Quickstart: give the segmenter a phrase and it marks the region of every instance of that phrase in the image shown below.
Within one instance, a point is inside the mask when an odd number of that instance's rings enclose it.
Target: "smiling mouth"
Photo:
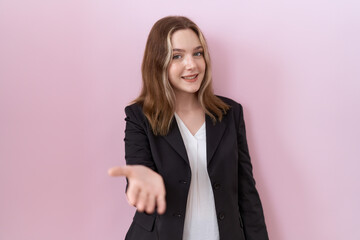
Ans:
[[[193,80],[197,78],[198,74],[194,74],[194,75],[183,76],[180,78],[183,78],[185,80]]]

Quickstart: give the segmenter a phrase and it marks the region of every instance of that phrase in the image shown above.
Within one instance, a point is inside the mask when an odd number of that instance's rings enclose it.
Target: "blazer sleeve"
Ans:
[[[125,112],[126,116],[125,121],[126,121],[125,134],[124,143],[125,141],[125,159],[127,165],[142,165],[148,167],[153,170],[157,171],[152,157],[151,150],[148,137],[146,128],[145,117],[142,112],[141,107],[135,104],[125,107]],[[129,182],[126,177],[126,185],[125,192],[127,191]]]
[[[239,104],[237,121],[238,123],[237,135],[238,145],[238,155],[239,159],[238,170],[239,177],[238,178],[238,203],[240,212],[240,216],[243,222],[245,236],[247,240],[268,240],[268,235],[266,227],[265,222],[262,205],[260,199],[260,198],[255,186],[255,181],[253,175],[251,162],[246,137],[246,133],[245,124],[243,116],[243,107]]]
[[[147,126],[145,118],[141,110],[141,107],[136,105],[130,105],[125,108],[126,117],[125,119],[126,123],[125,132],[125,136],[124,140],[125,144],[125,159],[127,165],[143,165],[152,169],[156,171],[155,165],[152,157],[151,150],[147,133]]]
[[[157,171],[155,164],[153,160],[148,136],[148,126],[146,118],[144,115],[140,106],[135,104],[125,107],[126,119],[125,136],[124,140],[125,144],[125,159],[127,165],[142,165],[148,167],[153,170]],[[139,224],[148,231],[152,231],[153,229],[155,218],[157,214],[156,212],[149,214],[145,212],[136,212],[133,220]],[[126,179],[127,184],[125,192],[128,187],[128,179]],[[130,233],[130,229],[128,233]]]

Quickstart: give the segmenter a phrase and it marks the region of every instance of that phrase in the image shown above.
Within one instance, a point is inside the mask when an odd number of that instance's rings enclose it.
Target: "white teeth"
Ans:
[[[181,77],[188,80],[195,79],[197,76],[197,74],[191,77]]]

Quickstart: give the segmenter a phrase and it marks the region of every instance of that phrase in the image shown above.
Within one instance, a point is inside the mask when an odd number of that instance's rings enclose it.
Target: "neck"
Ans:
[[[175,103],[175,111],[177,112],[190,111],[195,110],[201,108],[201,105],[195,93],[186,93],[180,92],[182,93],[176,92],[175,93],[176,100]]]

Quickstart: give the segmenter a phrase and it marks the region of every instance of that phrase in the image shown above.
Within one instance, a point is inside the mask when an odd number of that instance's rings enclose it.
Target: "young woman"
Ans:
[[[125,154],[127,166],[111,168],[109,172],[110,176],[124,176],[128,179],[127,192],[128,203],[138,208],[126,237],[129,240],[262,240],[268,239],[261,202],[255,186],[246,138],[242,106],[231,99],[214,95],[212,88],[211,66],[208,48],[204,37],[197,25],[186,17],[170,16],[158,20],[151,30],[147,42],[142,65],[143,87],[140,96],[130,105],[126,107]]]

